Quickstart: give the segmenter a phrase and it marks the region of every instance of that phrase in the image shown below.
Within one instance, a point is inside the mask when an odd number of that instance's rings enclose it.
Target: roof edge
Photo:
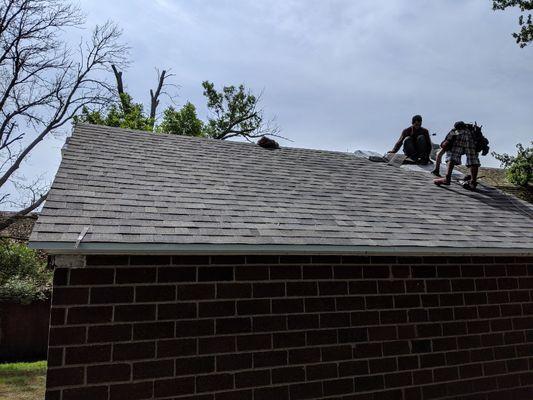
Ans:
[[[237,244],[195,244],[151,243],[80,243],[77,248],[73,242],[49,242],[32,241],[27,244],[32,249],[44,250],[50,254],[186,254],[315,254],[371,254],[376,255],[380,254],[439,255],[519,255],[528,256],[533,255],[533,248],[520,248],[510,249],[489,247],[467,247],[463,248],[455,247],[394,246],[396,247],[376,246],[311,245],[259,245]]]

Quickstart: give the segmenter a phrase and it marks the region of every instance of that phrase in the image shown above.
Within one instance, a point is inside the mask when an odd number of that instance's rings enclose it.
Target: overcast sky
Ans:
[[[148,104],[148,90],[155,86],[155,67],[173,70],[179,105],[189,101],[197,105],[200,117],[205,117],[206,109],[201,86],[202,80],[210,80],[218,86],[243,83],[255,92],[263,91],[263,105],[267,117],[276,117],[284,135],[294,142],[280,142],[289,146],[347,151],[366,149],[384,152],[390,149],[404,127],[409,126],[412,114],[423,114],[425,127],[438,135],[433,139],[439,143],[456,120],[481,122],[491,143],[491,149],[500,152],[513,152],[516,143],[533,139],[533,46],[519,49],[510,34],[517,29],[517,12],[493,12],[490,0],[330,0],[246,0],[219,1],[209,0],[82,0],[79,5],[88,14],[87,30],[68,33],[68,40],[79,40],[80,35],[89,34],[91,27],[110,18],[124,30],[123,39],[131,48],[131,66],[124,73],[125,85],[136,100]],[[29,178],[46,170],[48,179],[52,179],[60,160],[62,137],[48,140],[37,148],[22,172]],[[480,160],[486,165],[499,166],[493,158],[485,157]]]

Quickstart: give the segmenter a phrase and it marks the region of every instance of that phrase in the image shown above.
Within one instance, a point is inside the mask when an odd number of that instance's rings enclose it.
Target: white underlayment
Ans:
[[[403,160],[407,157],[400,153],[396,153],[392,158],[389,163],[393,164],[398,164],[402,169],[406,170],[430,173],[433,171],[435,164],[433,159],[432,161],[433,163],[427,165],[407,164],[402,164]],[[368,150],[357,150],[352,153],[357,157],[360,157],[368,159],[371,157],[387,157],[377,152]],[[446,163],[443,158],[443,161],[440,166],[440,172],[441,176],[445,176],[446,174],[447,167]],[[456,169],[455,168],[452,174],[453,178],[462,179],[465,175]],[[393,161],[397,159],[398,162]]]
[[[401,168],[407,170],[423,172],[431,173],[435,167],[433,159],[433,164],[424,165],[410,164],[405,164],[401,165]],[[457,179],[461,179],[465,175],[456,169],[455,168],[451,175]],[[447,165],[443,162],[440,166],[440,172],[441,176],[446,176]]]

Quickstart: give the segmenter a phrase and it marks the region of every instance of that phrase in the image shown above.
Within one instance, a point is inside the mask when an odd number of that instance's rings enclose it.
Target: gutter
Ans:
[[[116,255],[123,254],[210,254],[326,254],[391,255],[483,255],[491,255],[533,256],[533,248],[461,247],[433,247],[411,246],[349,246],[327,245],[258,245],[236,244],[200,244],[146,243],[82,243],[77,244],[70,242],[46,242],[32,241],[27,245],[31,248],[43,250],[52,255],[63,254],[112,254]]]

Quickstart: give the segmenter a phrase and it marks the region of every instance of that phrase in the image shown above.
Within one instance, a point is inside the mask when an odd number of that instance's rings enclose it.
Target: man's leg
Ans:
[[[434,179],[433,183],[439,186],[442,185],[450,185],[451,181],[452,174],[454,167],[456,164],[453,160],[449,160],[448,163],[446,177],[444,178],[440,178]]]
[[[416,147],[412,137],[408,137],[404,140],[403,144],[403,148],[404,154],[413,159],[416,160]]]
[[[471,179],[467,188],[475,189],[477,185],[477,180],[478,172],[480,164],[479,158],[474,145],[473,139],[465,151],[466,155],[467,161],[466,165],[470,168],[471,174]]]
[[[468,186],[464,188],[474,190],[472,189],[476,189],[477,185],[477,179],[479,167],[479,165],[475,164],[473,164],[468,167],[470,167],[471,177],[470,181],[468,182]]]
[[[455,164],[453,160],[450,160],[448,163],[447,173],[446,174],[446,178],[445,178],[448,184],[451,182],[452,173],[454,168]]]
[[[427,142],[425,137],[421,135],[419,135],[416,140],[416,147],[417,159],[422,163],[426,164],[429,160],[429,154],[428,149],[429,145]]]
[[[445,150],[441,148],[436,152],[435,166],[434,170],[431,172],[435,175],[440,177],[440,168],[442,157],[445,152]]]
[[[470,168],[471,172],[471,176],[472,176],[471,180],[473,183],[477,183],[477,178],[479,169],[479,165],[472,165]]]

